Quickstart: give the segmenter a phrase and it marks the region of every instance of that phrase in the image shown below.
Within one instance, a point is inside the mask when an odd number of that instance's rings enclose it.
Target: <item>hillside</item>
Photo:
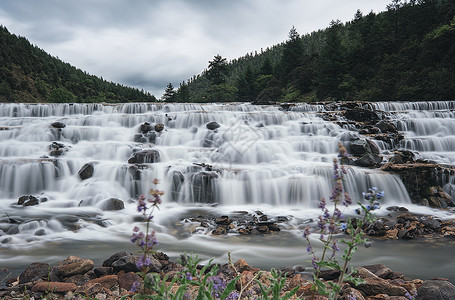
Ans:
[[[287,41],[257,53],[251,53],[243,57],[227,62],[218,61],[215,65],[211,64],[206,71],[182,83],[176,92],[165,100],[170,101],[191,102],[236,101],[287,101],[361,100],[376,101],[408,101],[455,100],[455,2],[448,0],[431,0],[407,1],[393,0],[384,12],[377,14],[372,12],[365,15],[360,11],[355,12],[353,20],[344,24],[334,20],[327,29],[301,36],[295,28],[291,29]],[[222,79],[215,82],[209,78],[211,73],[221,71]]]
[[[114,102],[147,102],[156,101],[155,97],[146,92],[110,82],[89,74],[66,63],[57,58],[53,57],[38,47],[31,45],[27,39],[10,33],[5,26],[0,26],[0,102]]]

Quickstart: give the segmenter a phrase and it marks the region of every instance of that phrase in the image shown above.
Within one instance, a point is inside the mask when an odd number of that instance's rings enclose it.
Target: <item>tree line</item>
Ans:
[[[106,81],[102,78],[91,75],[64,62],[57,58],[53,57],[41,49],[32,45],[26,38],[17,36],[9,32],[6,27],[0,25],[0,102],[108,102],[112,103],[125,102],[149,102],[156,101],[155,97],[149,93],[141,90]]]
[[[450,0],[422,0],[410,1],[394,0],[387,6],[385,11],[377,14],[372,12],[365,14],[358,10],[350,22],[331,21],[329,28],[301,36],[294,27],[290,30],[287,41],[257,53],[252,53],[229,62],[219,54],[210,61],[207,70],[183,83],[176,90],[170,82],[162,99],[166,101],[187,102],[215,102],[244,101],[260,103],[275,102],[350,100],[383,101],[412,101],[455,100],[455,2]]]

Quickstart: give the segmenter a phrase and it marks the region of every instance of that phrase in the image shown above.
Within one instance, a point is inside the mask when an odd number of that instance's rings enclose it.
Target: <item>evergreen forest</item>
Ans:
[[[41,102],[105,102],[109,103],[128,102],[149,102],[156,101],[155,97],[147,92],[107,81],[101,78],[91,75],[64,62],[57,58],[53,57],[41,49],[31,44],[26,38],[17,36],[9,32],[6,27],[0,25],[0,102],[28,102],[32,103]]]
[[[163,100],[181,102],[215,102],[246,101],[255,103],[347,100],[383,101],[412,101],[455,100],[455,0],[428,0],[408,1],[394,0],[387,7],[385,11],[377,14],[372,12],[365,14],[359,10],[354,15],[352,20],[344,24],[339,21],[331,21],[329,28],[301,36],[295,27],[291,28],[287,40],[280,44],[227,62],[220,54],[216,55],[205,71],[183,83],[175,91],[172,85],[167,87]]]

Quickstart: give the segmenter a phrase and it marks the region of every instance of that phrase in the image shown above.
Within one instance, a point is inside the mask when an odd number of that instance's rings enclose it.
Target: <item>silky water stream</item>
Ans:
[[[94,259],[99,264],[110,255],[121,250],[137,251],[129,241],[133,227],[141,224],[137,221],[136,198],[150,189],[154,178],[160,179],[159,188],[166,192],[160,210],[156,212],[153,224],[160,244],[157,248],[174,258],[185,252],[195,252],[207,260],[211,258],[226,262],[228,250],[235,259],[242,258],[254,266],[266,268],[309,264],[302,232],[303,226],[319,216],[317,205],[322,196],[328,198],[333,187],[332,160],[336,157],[340,141],[347,145],[357,133],[320,117],[324,106],[301,104],[286,112],[275,106],[256,106],[248,104],[127,104],[113,105],[91,104],[0,104],[0,265],[18,273],[33,261],[55,263],[71,255]],[[372,109],[384,111],[406,137],[396,148],[416,151],[419,157],[452,165],[455,161],[455,129],[454,102],[394,103],[383,102],[368,104]],[[353,265],[384,263],[410,277],[429,278],[441,275],[455,281],[454,240],[431,241],[377,241],[372,248],[359,250]],[[345,187],[355,202],[361,201],[361,193],[373,185],[386,192],[379,214],[387,214],[386,207],[394,205],[404,206],[414,213],[431,214],[443,219],[451,217],[451,213],[413,205],[399,176],[371,169],[348,166]],[[283,217],[290,221],[283,224],[281,233],[261,236],[211,235],[188,219],[198,216],[234,215],[240,211],[253,214],[260,211],[272,218]],[[139,127],[145,122],[164,125],[163,131],[141,136]],[[41,202],[34,206],[17,205],[18,197],[31,194]],[[125,208],[117,211],[106,210],[106,201],[112,198],[123,200]],[[83,181],[77,173],[87,162],[93,166],[93,176]],[[148,163],[127,163],[136,153],[149,153]],[[393,148],[376,140],[383,154],[388,155]],[[220,127],[210,131],[206,125],[216,121]],[[453,184],[444,187],[451,194]],[[352,215],[354,207],[343,213]]]

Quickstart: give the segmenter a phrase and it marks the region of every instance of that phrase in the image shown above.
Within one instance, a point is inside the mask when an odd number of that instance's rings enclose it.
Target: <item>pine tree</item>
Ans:
[[[169,83],[166,88],[164,93],[161,99],[163,101],[167,102],[171,102],[175,101],[175,99],[176,93],[172,84],[173,83]]]

